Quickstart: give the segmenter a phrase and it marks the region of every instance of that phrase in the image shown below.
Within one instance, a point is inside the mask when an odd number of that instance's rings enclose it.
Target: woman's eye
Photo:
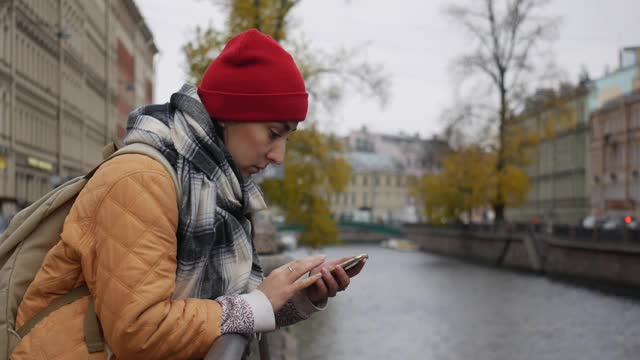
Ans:
[[[273,130],[270,130],[270,135],[272,139],[276,139],[280,137],[280,134],[279,134]]]

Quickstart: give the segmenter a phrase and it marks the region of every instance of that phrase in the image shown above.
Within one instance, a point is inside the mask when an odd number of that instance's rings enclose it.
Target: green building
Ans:
[[[511,221],[522,222],[536,222],[578,225],[590,212],[590,184],[588,176],[590,163],[589,154],[589,127],[587,109],[588,90],[586,85],[575,87],[564,85],[558,90],[540,90],[528,101],[524,111],[517,120],[525,127],[539,135],[541,140],[531,153],[531,163],[525,169],[529,177],[530,185],[527,203],[518,208],[506,208],[506,218]]]

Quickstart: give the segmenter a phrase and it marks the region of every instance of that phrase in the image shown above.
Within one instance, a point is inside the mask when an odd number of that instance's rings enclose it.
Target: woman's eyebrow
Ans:
[[[279,123],[284,126],[284,127],[287,132],[291,132],[296,131],[296,128],[292,128],[288,123],[284,122],[281,122],[283,123]]]

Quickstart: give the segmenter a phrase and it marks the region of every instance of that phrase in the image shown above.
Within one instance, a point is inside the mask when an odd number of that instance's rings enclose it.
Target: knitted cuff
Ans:
[[[221,296],[215,300],[221,305],[222,310],[221,333],[236,333],[249,335],[253,333],[271,331],[275,329],[275,318],[271,304],[264,294],[260,290],[255,290],[249,294]]]
[[[325,309],[327,305],[327,301],[326,300],[317,306],[313,304],[303,292],[298,292],[295,296],[280,309],[275,315],[276,326],[279,327],[288,326],[309,318],[314,313]]]

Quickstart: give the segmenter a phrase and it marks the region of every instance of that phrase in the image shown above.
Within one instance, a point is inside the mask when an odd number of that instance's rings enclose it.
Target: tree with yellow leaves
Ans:
[[[457,220],[462,214],[469,214],[475,209],[491,207],[494,200],[498,182],[502,184],[501,190],[507,206],[517,206],[526,201],[529,183],[526,173],[518,167],[511,165],[505,166],[499,173],[495,172],[497,157],[495,152],[485,150],[478,146],[469,146],[445,155],[442,161],[442,171],[438,174],[428,174],[418,181],[414,189],[414,194],[422,200],[427,220],[432,223],[444,223]]]
[[[267,201],[272,204],[277,205],[283,209],[288,223],[301,225],[305,228],[300,240],[301,244],[317,248],[321,246],[339,242],[338,233],[335,223],[331,216],[325,195],[344,191],[351,173],[351,167],[341,156],[342,149],[340,144],[330,136],[321,133],[313,126],[308,129],[299,130],[292,134],[289,148],[286,152],[284,177],[280,179],[268,179],[261,184]]]

